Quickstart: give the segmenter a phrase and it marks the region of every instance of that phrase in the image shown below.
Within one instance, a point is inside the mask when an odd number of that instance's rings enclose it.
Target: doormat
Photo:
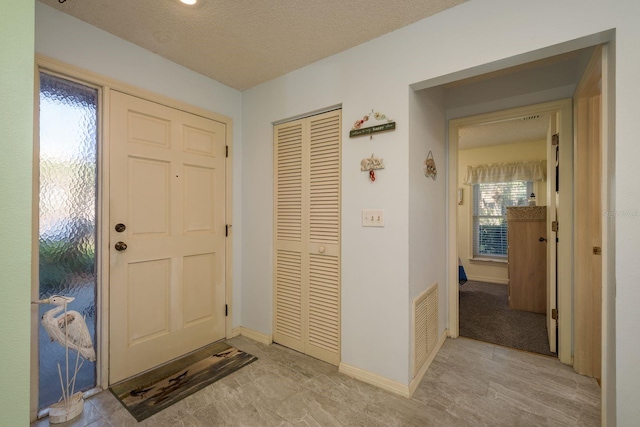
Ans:
[[[110,390],[129,412],[139,422],[149,417],[224,377],[255,361],[257,357],[244,352],[220,341],[172,362],[112,386]]]

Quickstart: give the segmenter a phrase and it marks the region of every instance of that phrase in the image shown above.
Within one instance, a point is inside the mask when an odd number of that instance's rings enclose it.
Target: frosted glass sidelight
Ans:
[[[84,316],[95,346],[96,330],[96,209],[97,180],[98,90],[84,85],[40,72],[40,141],[39,234],[39,289],[40,299],[57,294],[76,297],[67,309],[79,311]],[[39,325],[39,408],[44,408],[58,401],[61,395],[57,364],[65,371],[64,350],[58,343],[50,341],[43,328]],[[76,391],[93,388],[96,384],[96,368],[94,363],[85,360],[76,380]],[[70,371],[73,372],[76,353],[70,350]],[[46,311],[53,309],[53,305],[39,305],[40,316]]]

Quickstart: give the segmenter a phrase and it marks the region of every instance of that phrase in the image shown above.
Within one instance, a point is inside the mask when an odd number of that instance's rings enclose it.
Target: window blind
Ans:
[[[533,181],[514,181],[510,182],[473,184],[473,258],[489,258],[504,259],[507,255],[507,234],[506,207],[511,206],[527,206],[529,194],[533,191]]]

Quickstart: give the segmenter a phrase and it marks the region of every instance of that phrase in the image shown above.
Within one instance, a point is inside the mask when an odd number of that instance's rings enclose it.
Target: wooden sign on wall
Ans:
[[[349,135],[350,137],[354,137],[366,135],[371,135],[375,133],[395,130],[396,124],[394,120],[389,119],[383,114],[379,112],[375,112],[372,110],[371,112],[355,122]],[[386,121],[386,123],[379,124],[367,127],[361,127],[371,119],[372,118],[378,121]]]

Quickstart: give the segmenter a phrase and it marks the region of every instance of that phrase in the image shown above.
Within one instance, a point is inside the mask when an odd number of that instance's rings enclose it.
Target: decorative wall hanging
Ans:
[[[370,139],[372,139],[372,133],[395,130],[396,126],[395,121],[387,118],[386,115],[379,112],[375,112],[372,108],[371,112],[355,122],[349,135],[350,137],[354,137],[366,135],[370,135]],[[371,119],[386,122],[386,123],[365,127],[361,127]]]
[[[375,176],[375,170],[384,169],[385,167],[384,163],[384,159],[380,159],[375,157],[373,152],[371,157],[362,159],[361,164],[361,171],[369,171],[369,177],[372,182],[375,182],[376,177]]]
[[[424,173],[426,177],[430,177],[435,180],[437,174],[437,170],[435,162],[431,151],[430,150],[426,159],[425,158],[424,167]]]

